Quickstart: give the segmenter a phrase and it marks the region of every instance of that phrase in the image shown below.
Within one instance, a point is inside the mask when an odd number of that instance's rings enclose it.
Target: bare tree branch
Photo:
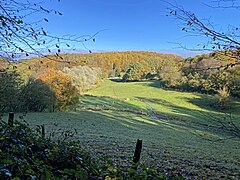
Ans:
[[[15,61],[23,57],[34,56],[32,55],[41,56],[45,56],[47,51],[49,53],[53,53],[55,48],[57,52],[53,54],[55,54],[56,58],[50,58],[47,56],[48,59],[53,60],[62,61],[64,62],[60,56],[62,49],[66,49],[72,48],[74,43],[79,44],[79,43],[86,49],[90,52],[92,51],[85,46],[85,42],[90,41],[95,41],[96,36],[100,33],[106,30],[101,30],[92,35],[72,36],[74,35],[64,35],[60,37],[52,35],[45,30],[41,27],[41,23],[48,23],[48,19],[45,17],[39,19],[34,22],[30,22],[28,17],[34,15],[41,15],[55,14],[60,16],[63,14],[58,11],[48,9],[42,6],[43,2],[37,1],[34,3],[27,0],[17,1],[19,0],[0,0],[0,58],[6,58],[10,62]]]
[[[229,9],[238,9],[240,8],[240,4],[238,0],[215,0],[213,1],[212,2],[212,6],[211,4],[203,3],[204,4],[209,7],[214,8]]]
[[[240,51],[240,42],[239,29],[238,27],[230,26],[228,24],[228,31],[224,32],[216,29],[213,24],[209,20],[205,19],[201,19],[196,16],[193,12],[185,10],[183,7],[166,2],[168,5],[168,15],[172,16],[177,20],[181,22],[181,30],[192,36],[196,36],[203,37],[207,38],[207,42],[197,49],[191,49],[187,48],[180,43],[177,44],[182,48],[190,50],[199,51],[217,51],[225,54],[225,55],[235,59],[235,62],[232,62],[224,66],[209,68],[209,69],[222,69],[220,68],[226,69],[229,67],[234,67],[235,65],[239,65]],[[213,3],[223,3],[230,2],[227,0],[218,0]],[[234,4],[231,4],[235,6],[235,1],[230,1]]]

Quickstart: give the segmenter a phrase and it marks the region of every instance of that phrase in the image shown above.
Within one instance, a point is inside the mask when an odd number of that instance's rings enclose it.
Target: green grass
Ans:
[[[187,113],[183,113],[174,111],[174,107],[185,108],[192,110],[202,110],[198,104],[194,104],[188,101],[192,99],[197,99],[202,97],[198,94],[189,93],[185,93],[161,89],[157,87],[157,81],[141,82],[122,83],[120,82],[104,81],[102,85],[98,88],[88,93],[97,96],[107,96],[119,98],[124,100],[129,97],[128,104],[134,105],[140,108],[146,109],[148,106],[152,106],[156,109],[160,111],[165,113],[184,114],[189,114]]]
[[[99,156],[110,156],[117,162],[121,164],[129,163],[132,159],[135,144],[137,139],[143,139],[143,149],[141,161],[160,169],[166,169],[173,172],[177,169],[187,176],[193,177],[210,178],[220,178],[221,176],[225,178],[240,178],[238,173],[240,168],[240,149],[240,141],[235,139],[216,141],[214,140],[229,138],[229,134],[224,133],[219,129],[215,129],[210,126],[215,124],[211,117],[222,118],[224,114],[217,111],[209,105],[215,101],[212,96],[193,93],[178,92],[174,91],[159,89],[157,81],[124,83],[105,80],[99,87],[94,90],[87,93],[87,95],[80,98],[81,102],[78,107],[76,112],[64,113],[30,113],[26,116],[26,120],[32,125],[42,124],[59,123],[58,128],[76,128],[78,132],[78,137],[82,145]],[[232,107],[229,111],[234,115],[236,124],[240,125],[239,102],[234,101]],[[151,109],[158,114],[160,118],[151,118]],[[186,174],[191,171],[191,175]],[[48,130],[51,130],[50,125]]]
[[[224,113],[217,112],[211,105],[214,104],[214,96],[199,94],[197,93],[181,92],[166,90],[159,88],[159,81],[135,82],[128,83],[120,82],[114,82],[109,80],[105,80],[101,86],[92,91],[86,94],[96,96],[94,97],[83,97],[79,98],[84,102],[80,106],[91,106],[89,105],[97,106],[95,105],[101,106],[103,105],[121,109],[124,108],[136,109],[148,111],[151,109],[158,112],[163,114],[167,114],[179,116],[187,120],[193,120],[197,121],[207,119],[203,116],[209,114],[218,116]],[[240,118],[240,111],[237,110],[240,108],[239,102],[235,101],[234,104],[228,112],[233,114]]]

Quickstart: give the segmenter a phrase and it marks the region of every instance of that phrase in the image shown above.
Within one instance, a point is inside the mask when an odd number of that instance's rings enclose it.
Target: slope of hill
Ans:
[[[107,52],[103,53],[81,54],[61,54],[61,56],[48,55],[48,56],[37,58],[33,58],[21,60],[18,64],[19,71],[26,74],[28,76],[44,69],[51,68],[61,70],[65,67],[72,67],[82,65],[80,66],[98,67],[102,69],[106,76],[110,75],[112,70],[114,66],[120,71],[126,71],[130,64],[136,62],[141,62],[145,63],[153,69],[156,67],[157,63],[161,60],[169,60],[180,61],[184,59],[182,57],[170,54],[162,54],[153,52],[135,51],[131,51],[127,52]]]

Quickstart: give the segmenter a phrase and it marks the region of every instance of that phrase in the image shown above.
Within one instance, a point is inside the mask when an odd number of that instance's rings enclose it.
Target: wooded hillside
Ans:
[[[70,109],[66,107],[79,103],[77,98],[85,92],[94,88],[105,78],[117,78],[123,82],[155,79],[159,79],[162,88],[170,88],[183,91],[188,91],[212,94],[219,94],[221,108],[225,108],[226,101],[230,95],[240,97],[240,70],[238,64],[234,63],[233,58],[223,51],[214,52],[184,59],[178,56],[170,54],[161,54],[154,52],[144,52],[130,51],[128,52],[111,52],[101,53],[79,54],[63,54],[58,56],[52,55],[36,58],[25,59],[9,65],[5,59],[2,59],[1,67],[1,71],[14,72],[13,75],[4,76],[3,82],[9,82],[10,76],[18,85],[15,87],[26,93],[27,86],[34,87],[32,84],[36,84],[49,87],[49,90],[44,93],[50,96],[46,99],[51,99],[51,103],[45,103],[39,106],[39,104],[35,107],[41,107],[40,111],[44,111],[44,107],[50,107],[56,102],[56,107],[50,109],[53,110],[56,108],[64,111]],[[56,101],[52,96],[50,91],[54,92]],[[14,80],[15,77],[23,81]],[[30,93],[35,97],[34,92]],[[39,111],[35,109],[34,111]]]

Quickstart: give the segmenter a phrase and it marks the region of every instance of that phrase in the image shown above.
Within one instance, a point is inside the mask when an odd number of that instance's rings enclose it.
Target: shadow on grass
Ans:
[[[149,82],[143,85],[146,86],[157,88],[162,88],[163,87],[163,83],[159,80],[150,80],[146,81]]]
[[[195,105],[201,108],[202,109],[213,111],[221,113],[225,113],[238,114],[240,115],[240,110],[239,112],[240,106],[240,99],[232,98],[229,103],[226,109],[222,110],[215,107],[217,101],[215,97],[213,95],[203,94],[195,92],[184,91],[184,92],[188,93],[196,93],[198,97],[199,98],[184,98],[185,100],[186,101]],[[151,80],[153,81],[148,81],[150,82],[143,85],[157,88],[162,88],[164,84],[161,81],[157,80]],[[168,89],[172,91],[173,91],[182,92],[175,89]]]
[[[93,96],[90,95],[81,97],[82,102],[77,109],[81,111],[84,110],[91,110],[88,112],[97,113],[100,111],[104,117],[100,119],[106,119],[111,122],[114,121],[122,125],[132,129],[142,129],[143,127],[152,126],[148,128],[158,128],[166,125],[167,128],[176,129],[174,130],[185,128],[182,124],[183,122],[182,120],[189,116],[187,113],[178,116],[168,113],[170,114],[158,112],[156,112],[162,116],[155,118],[150,118],[153,117],[153,112],[149,109],[143,109],[138,106],[130,104],[127,100],[110,97],[102,96]],[[137,97],[135,98],[140,101],[149,102],[157,104],[164,104],[166,106],[172,107],[177,113],[185,110],[177,109],[173,104],[163,100],[138,97]],[[145,120],[136,121],[135,118],[137,116]],[[174,120],[178,121],[178,125],[174,122],[169,120]]]
[[[162,163],[183,169],[189,166],[189,164],[185,164],[181,159],[190,159],[194,161],[197,159],[200,160],[206,158],[206,159],[214,157],[217,160],[211,159],[211,162],[222,162],[226,157],[231,158],[227,163],[236,163],[238,159],[234,158],[234,154],[237,154],[237,144],[228,143],[225,147],[221,144],[213,144],[198,137],[193,135],[191,132],[196,131],[195,127],[176,124],[171,121],[159,119],[152,119],[148,117],[125,112],[103,111],[80,111],[65,113],[45,113],[45,118],[43,113],[34,113],[32,117],[28,117],[31,123],[49,123],[49,121],[55,122],[60,124],[64,127],[66,125],[71,124],[77,129],[80,142],[87,144],[90,148],[101,155],[105,155],[111,153],[112,156],[120,157],[126,160],[129,156],[129,160],[131,161],[134,149],[134,146],[137,139],[142,139],[144,143],[144,148],[143,155],[149,159],[148,155],[146,151],[148,147],[150,152],[153,155],[157,164]],[[148,101],[152,103],[161,103],[174,109],[175,111],[187,114],[188,108],[182,108],[166,101],[160,101],[157,99],[145,98],[144,101]],[[107,104],[113,100],[104,97],[98,102]],[[134,107],[126,102],[122,102],[121,106]],[[97,99],[90,97],[92,104],[96,104]],[[203,166],[196,166],[195,168],[203,169]],[[50,116],[57,116],[51,120]]]
[[[202,109],[207,110],[213,111],[217,111],[217,109],[213,107],[216,102],[215,98],[213,96],[204,94],[197,94],[197,97],[193,98],[189,98],[185,97],[183,98],[179,97],[179,99],[183,99],[183,100],[199,107]]]
[[[171,109],[173,113],[161,113],[163,112],[153,110],[156,118],[167,120],[172,124],[176,124],[180,126],[184,126],[195,131],[201,131],[206,135],[210,134],[214,135],[219,136],[219,139],[236,138],[239,136],[235,135],[236,127],[239,128],[240,124],[237,120],[240,117],[236,116],[229,116],[229,114],[224,112],[218,112],[213,109],[211,110],[206,107],[202,101],[209,101],[209,99],[203,99],[207,97],[204,95],[202,100],[201,97],[192,99],[188,98],[189,102],[197,104],[202,107],[207,108],[205,109],[209,111],[201,111],[179,106],[165,100],[161,100],[153,98],[136,97],[140,100],[149,103],[158,105],[162,105]],[[172,114],[174,113],[179,115]]]
[[[195,105],[201,108],[202,109],[213,111],[221,113],[231,114],[240,115],[240,110],[239,112],[240,106],[240,100],[238,99],[233,99],[233,98],[227,103],[226,108],[227,109],[221,109],[217,107],[217,100],[214,96],[203,94],[198,94],[198,97],[196,98],[183,98],[184,100],[185,101]]]
[[[146,80],[148,79],[135,80],[123,81],[123,80],[118,78],[114,79],[110,79],[112,78],[108,79],[113,82],[122,83],[139,83],[137,82],[141,83],[143,82],[147,83],[142,85],[144,86],[147,86],[154,87],[158,88],[163,86],[163,83],[161,81],[157,80]]]
[[[128,99],[122,99],[114,97],[102,96],[96,96],[88,95],[81,97],[82,103],[79,104],[78,110],[89,110],[92,112],[101,111],[105,117],[109,121],[113,121],[120,122],[120,124],[129,128],[135,129],[139,129],[138,125],[144,126],[149,125],[156,127],[163,126],[165,125],[167,127],[175,130],[185,128],[189,128],[195,131],[207,131],[210,133],[221,135],[225,135],[223,131],[219,130],[215,131],[219,126],[219,124],[213,124],[216,122],[210,120],[214,117],[218,118],[222,116],[219,112],[217,112],[212,108],[208,105],[209,101],[210,101],[206,95],[200,95],[196,98],[188,98],[184,101],[187,101],[200,107],[206,111],[201,111],[189,108],[176,105],[168,101],[155,98],[138,97],[134,97],[134,99],[148,104],[148,109],[143,109],[136,105],[130,104]],[[132,120],[129,115],[125,117],[121,117],[121,113],[126,113],[143,117],[147,121],[140,121]],[[154,105],[163,106],[169,109],[171,109],[172,113],[162,112],[151,107],[152,105],[154,108]],[[210,123],[213,128],[209,128]]]
[[[114,82],[125,82],[120,78],[110,78],[108,79]]]
[[[116,110],[130,110],[138,112],[145,112],[145,110],[129,103],[126,102],[130,100],[129,98],[123,98],[121,99],[117,97],[103,96],[96,96],[90,95],[86,95],[81,97],[80,98],[81,103],[79,104],[77,108],[83,109],[94,108],[102,109]]]
[[[138,97],[134,97],[134,101],[135,100],[142,102],[146,104],[146,109],[140,108],[139,106],[135,105],[129,103],[130,99],[128,98],[121,98],[105,96],[99,96],[85,95],[87,96],[82,96],[80,99],[81,103],[78,105],[77,109],[82,110],[93,110],[97,111],[106,110],[111,110],[117,112],[129,112],[131,113],[144,115],[148,117],[149,118],[150,117],[156,113],[160,115],[159,119],[172,120],[196,119],[200,118],[194,114],[198,112],[191,109],[185,108],[177,106],[170,102],[165,100],[154,98]],[[172,109],[172,113],[165,113],[155,110],[150,106],[156,104],[154,105],[159,105]]]

